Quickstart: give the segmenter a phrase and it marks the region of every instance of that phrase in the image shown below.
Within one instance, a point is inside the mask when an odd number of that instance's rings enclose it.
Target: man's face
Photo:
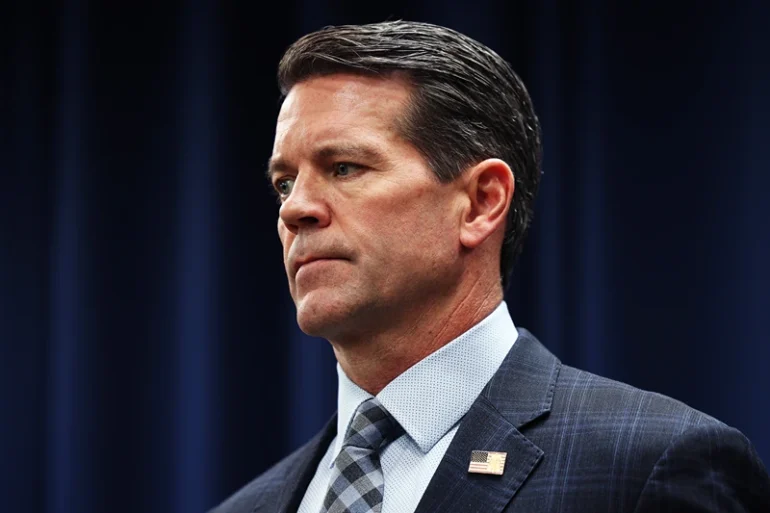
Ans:
[[[461,272],[461,249],[458,237],[462,204],[457,185],[439,183],[418,151],[397,134],[395,122],[404,112],[410,89],[402,81],[339,74],[309,79],[291,88],[278,117],[271,167],[272,182],[282,197],[278,225],[290,291],[297,308],[298,326],[308,334],[334,340],[355,339],[377,330],[415,321],[428,302],[451,289]]]

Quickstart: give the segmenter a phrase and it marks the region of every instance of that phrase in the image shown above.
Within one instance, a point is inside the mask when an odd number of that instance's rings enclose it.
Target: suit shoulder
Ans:
[[[766,511],[770,503],[770,476],[751,442],[738,430],[720,423],[698,425],[687,430],[672,441],[655,464],[640,495],[635,511],[641,512],[654,511],[690,511],[695,503],[699,506],[699,511]]]
[[[595,500],[598,489],[606,508],[597,506],[596,511],[689,511],[680,501],[694,496],[693,490],[706,490],[704,497],[721,494],[741,493],[741,503],[757,504],[767,500],[767,474],[751,443],[736,429],[676,399],[563,365],[556,379],[550,412],[524,428],[523,433],[545,453],[537,474],[546,487],[557,481],[563,485],[561,495],[554,499],[564,504]],[[683,508],[669,507],[671,503]]]
[[[316,441],[316,437],[276,463],[250,482],[242,487],[208,513],[252,513],[257,502],[265,496],[280,492],[286,481],[286,476],[290,470],[295,468],[297,462],[303,458],[311,447]]]
[[[669,425],[679,434],[692,427],[705,424],[726,427],[721,421],[674,398],[655,392],[640,389],[631,385],[569,366],[563,365],[558,378],[554,398],[554,409],[562,409],[572,412],[587,411],[599,416],[615,415],[615,420],[621,423],[627,422],[637,422],[644,417],[646,423],[656,426]]]

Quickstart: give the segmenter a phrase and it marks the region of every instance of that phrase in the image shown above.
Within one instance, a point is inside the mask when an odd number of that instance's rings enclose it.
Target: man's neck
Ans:
[[[483,294],[469,294],[445,305],[434,303],[432,308],[426,308],[402,323],[385,332],[368,334],[364,343],[332,343],[337,360],[348,377],[361,388],[374,395],[378,393],[390,382],[409,368],[456,338],[489,315],[503,300],[502,289],[492,289]]]

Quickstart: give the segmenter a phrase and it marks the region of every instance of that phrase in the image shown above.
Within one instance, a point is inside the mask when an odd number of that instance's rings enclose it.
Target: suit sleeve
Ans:
[[[656,463],[643,489],[636,507],[635,513],[669,512],[673,513],[718,512],[770,512],[770,476],[749,440],[736,429],[715,422],[692,428],[675,439]]]

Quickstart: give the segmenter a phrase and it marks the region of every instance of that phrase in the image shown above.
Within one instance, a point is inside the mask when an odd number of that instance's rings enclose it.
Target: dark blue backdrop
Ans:
[[[545,172],[532,233],[507,296],[515,322],[531,330],[566,363],[674,396],[741,429],[753,440],[765,462],[770,462],[769,358],[770,263],[770,141],[767,125],[770,112],[769,3],[711,2],[508,2],[501,0],[372,3],[299,1],[271,5],[269,11],[215,0],[137,4],[68,0],[51,7],[19,2],[0,18],[0,510],[54,513],[204,511],[314,433],[335,408],[334,359],[326,342],[307,338],[297,330],[285,282],[275,224],[277,208],[261,175],[270,152],[278,104],[274,73],[281,51],[302,33],[329,24],[407,18],[446,24],[487,43],[511,61],[528,85],[544,127]]]

